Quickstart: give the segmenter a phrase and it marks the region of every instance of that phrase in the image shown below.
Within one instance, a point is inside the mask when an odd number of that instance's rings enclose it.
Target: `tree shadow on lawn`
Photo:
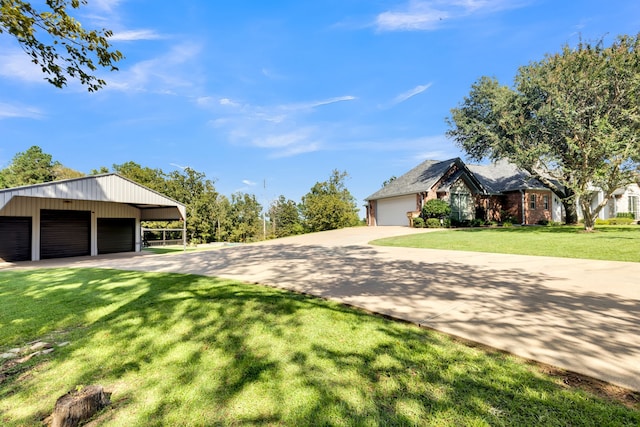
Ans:
[[[433,422],[455,425],[483,422],[498,424],[580,423],[582,419],[604,424],[613,420],[631,424],[639,422],[640,414],[620,406],[611,411],[589,398],[564,391],[559,386],[497,352],[485,357],[481,351],[453,343],[442,335],[354,310],[346,306],[272,288],[186,275],[156,274],[92,270],[52,270],[50,285],[13,287],[12,292],[29,304],[35,294],[58,306],[32,314],[36,323],[47,322],[49,330],[68,323],[69,309],[74,312],[84,329],[68,333],[73,344],[56,350],[28,376],[12,378],[0,386],[5,425],[35,424],[52,410],[56,397],[77,386],[100,383],[113,391],[113,406],[100,415],[99,422],[117,425],[272,424],[302,425],[373,424],[409,425]],[[13,273],[14,280],[40,274],[44,271]],[[557,410],[571,400],[570,410]],[[82,282],[79,288],[62,284]],[[64,307],[71,301],[80,305]]]
[[[554,287],[553,283],[567,281],[550,273],[525,270],[516,266],[490,267],[454,262],[431,262],[427,250],[423,261],[389,260],[378,257],[377,249],[367,246],[336,247],[273,244],[233,248],[213,253],[176,255],[159,261],[158,267],[168,271],[181,271],[207,275],[239,278],[336,300],[382,314],[407,320],[531,358],[563,367],[585,367],[578,372],[596,377],[611,378],[624,385],[640,377],[640,342],[634,338],[640,334],[640,305],[638,299],[628,299],[606,291],[608,286],[603,282],[603,292],[583,291],[577,287]]]
[[[491,424],[638,424],[640,413],[619,406],[613,412],[588,398],[564,392],[555,383],[511,362],[509,356],[495,352],[486,360],[479,350],[458,345],[451,347],[449,338],[297,293],[195,276],[81,269],[7,273],[16,283],[9,288],[0,273],[0,303],[4,310],[5,297],[12,296],[16,305],[40,307],[29,313],[14,313],[15,319],[26,326],[30,339],[46,332],[75,325],[84,327],[69,334],[72,345],[58,349],[30,376],[0,385],[0,407],[13,418],[0,419],[7,424],[31,424],[52,410],[56,397],[80,384],[104,383],[114,391],[114,406],[103,414],[100,422],[133,425],[247,423],[328,425],[341,424],[417,424],[433,422],[456,425],[483,422]],[[594,348],[594,358],[610,355],[600,344],[616,334],[636,332],[640,312],[637,303],[606,294],[573,294],[551,290],[543,284],[552,277],[541,273],[523,277],[519,268],[499,270],[464,265],[406,261],[370,262],[376,251],[368,247],[331,248],[316,246],[273,245],[235,248],[223,251],[158,258],[158,268],[197,269],[204,274],[252,272],[259,265],[265,274],[265,282],[344,301],[378,312],[404,318],[415,316],[426,326],[443,329],[449,327],[484,335],[487,318],[493,316],[489,332],[506,334],[525,347],[531,334],[544,341],[544,349],[570,351],[573,338]],[[607,344],[612,353],[635,358],[639,353],[634,344],[611,341]],[[451,301],[468,315],[461,320],[445,316]],[[42,284],[20,287],[19,282],[34,274]],[[22,415],[11,415],[19,405],[34,408]],[[543,335],[549,325],[558,331],[549,336]]]

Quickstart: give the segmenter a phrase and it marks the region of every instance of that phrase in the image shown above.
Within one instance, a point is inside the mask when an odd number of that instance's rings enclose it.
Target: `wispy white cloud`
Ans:
[[[247,179],[243,180],[242,179],[242,183],[246,185],[247,186],[255,186],[256,184],[256,182],[251,181]]]
[[[437,9],[426,3],[420,3],[418,4],[411,4],[407,10],[401,11],[387,11],[378,15],[376,19],[376,26],[379,31],[400,31],[423,30],[436,30],[441,20],[450,18],[450,14],[446,10]]]
[[[425,91],[431,87],[432,83],[429,83],[424,85],[419,85],[407,91],[400,94],[394,98],[393,103],[395,105],[403,102]]]
[[[158,57],[136,63],[128,69],[121,69],[117,74],[111,75],[107,85],[107,89],[126,91],[143,91],[168,94],[174,94],[176,89],[192,87],[197,79],[193,67],[186,66],[199,55],[201,48],[198,44],[185,43],[172,46],[167,53]],[[201,97],[199,102],[205,102],[207,97]]]
[[[170,165],[181,169],[184,170],[188,168],[189,166],[177,164],[178,163],[170,163]]]
[[[34,107],[28,107],[16,105],[9,104],[0,102],[0,119],[13,118],[26,118],[39,119],[44,116],[42,112],[38,109]]]
[[[46,83],[45,79],[47,75],[43,73],[40,67],[31,62],[29,58],[22,50],[16,49],[2,49],[6,52],[0,55],[0,76],[14,80],[18,80],[29,83]]]
[[[399,152],[422,153],[441,153],[441,147],[451,147],[452,145],[445,135],[431,135],[422,137],[410,138],[387,138],[382,139],[376,138],[368,138],[364,139],[361,137],[349,143],[343,143],[336,149],[353,150],[365,150],[379,152]],[[368,133],[374,132],[376,130],[371,128]],[[419,156],[411,159],[423,158]],[[440,155],[433,158],[442,158]]]
[[[269,79],[276,80],[282,80],[286,78],[286,76],[285,76],[267,68],[262,68],[261,71],[262,75]]]
[[[382,12],[375,19],[374,25],[378,31],[431,31],[440,28],[443,23],[451,20],[463,18],[475,15],[495,13],[504,10],[519,8],[527,4],[531,0],[412,0],[401,9]]]
[[[288,157],[320,150],[325,148],[326,130],[319,126],[305,126],[308,117],[319,113],[319,109],[337,103],[355,100],[356,96],[347,95],[303,102],[287,103],[268,106],[255,105],[226,97],[204,96],[194,99],[197,105],[210,111],[217,116],[209,122],[219,132],[223,132],[228,140],[235,144],[247,145],[270,151],[269,157]]]
[[[262,137],[252,138],[253,145],[263,148],[277,148],[288,147],[302,143],[308,139],[311,128],[304,128],[306,129],[301,129],[291,132],[279,134],[272,134]]]
[[[279,127],[271,128],[266,128],[258,126],[250,128],[245,125],[242,130],[237,129],[233,130],[229,134],[231,139],[238,143],[247,144],[258,148],[265,149],[270,151],[269,157],[276,158],[292,157],[301,154],[313,152],[320,150],[322,146],[320,142],[316,140],[319,136],[319,129],[312,127],[308,127],[293,129]]]
[[[121,2],[122,4],[122,0],[93,0],[90,2],[90,6],[104,12],[112,12]]]
[[[153,30],[145,29],[141,29],[139,30],[126,30],[115,32],[109,39],[109,41],[127,41],[150,40],[154,40],[166,38],[166,37],[158,33]]]
[[[417,161],[432,160],[445,160],[452,157],[452,153],[442,150],[430,150],[428,151],[422,151],[412,156],[408,160],[411,162]]]
[[[274,152],[270,157],[275,158],[279,158],[292,157],[303,154],[319,151],[322,149],[322,145],[317,142],[308,142],[308,143],[297,145],[278,151]]]
[[[357,98],[353,96],[342,96],[340,97],[336,97],[318,101],[312,102],[308,104],[302,104],[298,107],[303,108],[313,108],[340,102],[356,100]]]
[[[228,98],[220,98],[219,100],[219,104],[225,106],[237,107],[241,105],[240,104]]]

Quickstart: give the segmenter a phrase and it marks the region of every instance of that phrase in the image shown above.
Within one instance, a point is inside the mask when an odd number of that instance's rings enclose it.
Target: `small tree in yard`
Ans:
[[[305,225],[308,231],[313,232],[343,228],[357,225],[359,221],[358,215],[358,211],[355,199],[346,187],[344,182],[348,174],[334,169],[328,181],[318,182],[311,188],[310,192],[303,196],[300,206],[300,211],[304,219]]]
[[[422,209],[422,215],[425,219],[434,218],[441,218],[448,217],[451,213],[451,209],[448,203],[441,199],[432,199],[427,201],[424,205]]]
[[[304,231],[297,204],[294,201],[286,199],[282,194],[278,199],[271,203],[268,214],[273,230],[273,235],[276,237],[284,237],[292,235],[300,234]]]

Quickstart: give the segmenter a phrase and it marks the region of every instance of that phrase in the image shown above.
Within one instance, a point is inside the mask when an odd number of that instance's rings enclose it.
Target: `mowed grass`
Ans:
[[[219,249],[223,247],[223,245],[215,245],[206,244],[202,245],[194,246],[189,246],[185,247],[181,245],[174,245],[160,246],[146,247],[142,249],[145,251],[150,252],[156,254],[166,254],[188,252],[197,252],[215,250]]]
[[[82,385],[99,384],[112,392],[112,405],[98,416],[97,425],[112,426],[280,425],[406,425],[469,426],[555,425],[640,426],[640,407],[629,407],[565,386],[560,379],[544,376],[534,366],[509,355],[469,347],[438,333],[375,316],[333,302],[261,286],[197,276],[90,269],[45,269],[0,272],[0,353],[37,339],[71,343],[47,355],[35,357],[25,364],[0,371],[0,426],[40,425],[42,419],[52,411],[57,397]]]
[[[488,228],[465,228],[381,239],[370,242],[375,245],[406,247],[440,249],[512,254],[605,260],[640,262],[640,225],[632,226],[599,226],[593,233],[585,233],[582,228],[569,226]]]

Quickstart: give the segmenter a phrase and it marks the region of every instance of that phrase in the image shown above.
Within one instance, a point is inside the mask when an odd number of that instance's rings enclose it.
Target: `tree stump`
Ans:
[[[57,399],[51,422],[51,427],[74,427],[78,426],[80,422],[87,420],[100,410],[110,404],[110,393],[105,393],[102,386],[93,385],[85,387],[78,391],[72,391]]]

